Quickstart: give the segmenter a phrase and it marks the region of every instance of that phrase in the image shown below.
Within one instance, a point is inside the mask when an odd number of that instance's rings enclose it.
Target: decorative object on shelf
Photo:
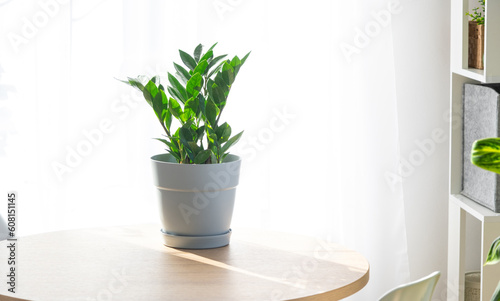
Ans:
[[[229,154],[228,149],[239,141],[243,131],[231,137],[232,131],[227,122],[220,124],[221,113],[225,107],[230,90],[241,67],[248,57],[250,52],[241,59],[237,56],[230,60],[225,60],[226,55],[215,56],[213,52],[216,43],[204,53],[201,43],[196,47],[193,56],[179,49],[181,60],[187,68],[175,63],[176,76],[168,73],[168,86],[163,86],[160,82],[160,77],[156,76],[148,80],[143,76],[121,81],[141,91],[145,99],[153,109],[164,131],[164,137],[156,139],[166,145],[168,153],[156,155],[151,158],[155,184],[158,189],[163,238],[165,245],[172,247],[198,249],[221,247],[229,244],[231,231],[230,226],[233,210],[236,187],[239,181],[240,158]],[[175,118],[178,124],[176,128],[171,124]]]
[[[468,12],[465,14],[473,19],[469,21],[468,34],[468,64],[469,68],[484,69],[484,37],[485,7],[485,0],[480,0],[481,8],[477,7],[473,9],[473,13]]]
[[[500,237],[497,237],[492,243],[486,260],[485,265],[492,265],[497,264],[500,260]],[[500,280],[491,299],[491,301],[496,301],[500,300]],[[500,147],[500,143],[498,146]]]
[[[484,84],[480,85],[470,84],[465,84],[463,92],[463,189],[461,193],[471,199],[495,212],[500,212],[500,175],[483,170],[473,166],[474,160],[474,152],[472,155],[472,163],[470,150],[476,140],[491,137],[500,137],[500,128],[498,112],[500,111],[500,84]]]
[[[469,272],[465,274],[465,300],[463,301],[480,301],[480,288],[481,284],[480,283],[481,275],[480,271],[475,271],[473,272]]]

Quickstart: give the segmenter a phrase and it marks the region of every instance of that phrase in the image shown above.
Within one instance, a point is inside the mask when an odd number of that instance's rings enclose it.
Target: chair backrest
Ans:
[[[378,301],[430,301],[434,291],[436,285],[438,281],[440,276],[440,272],[436,271],[427,276],[413,282],[408,283],[397,287],[391,290],[381,297]]]

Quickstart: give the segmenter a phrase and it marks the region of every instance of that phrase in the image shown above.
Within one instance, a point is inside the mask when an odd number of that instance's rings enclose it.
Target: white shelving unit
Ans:
[[[462,187],[463,137],[462,129],[463,125],[463,101],[462,96],[464,83],[487,83],[500,82],[500,0],[486,0],[484,70],[468,68],[468,18],[465,14],[469,9],[469,0],[451,0],[451,102],[450,175],[449,218],[447,297],[449,301],[464,301],[465,286],[466,230],[466,213],[478,220],[481,224],[481,264],[485,261],[491,242],[500,235],[500,215],[480,205],[460,194]],[[481,300],[485,301],[490,299],[500,279],[500,265],[486,266],[481,265]]]

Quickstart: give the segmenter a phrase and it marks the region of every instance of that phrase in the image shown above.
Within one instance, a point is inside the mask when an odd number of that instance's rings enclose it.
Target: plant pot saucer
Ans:
[[[161,232],[163,240],[165,246],[174,248],[189,249],[205,249],[216,248],[225,246],[229,244],[230,238],[232,232],[231,229],[225,233],[217,235],[201,236],[189,236],[177,235],[169,233],[164,232],[162,228]]]

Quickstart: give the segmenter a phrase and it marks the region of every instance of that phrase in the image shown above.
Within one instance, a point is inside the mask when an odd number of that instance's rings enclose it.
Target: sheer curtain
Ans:
[[[437,270],[443,273],[434,300],[445,300],[447,221],[447,126],[449,51],[449,2],[379,0],[341,1],[263,1],[224,0],[202,1],[63,0],[13,1],[0,1],[0,177],[1,191],[17,190],[20,197],[20,233],[25,235],[60,229],[151,222],[157,222],[155,193],[151,183],[149,156],[163,151],[162,146],[152,139],[161,133],[150,107],[135,92],[114,79],[145,74],[150,76],[173,71],[172,61],[179,62],[177,49],[192,50],[199,43],[209,46],[217,41],[216,52],[241,56],[252,51],[232,90],[224,117],[236,131],[245,129],[244,137],[233,151],[243,157],[242,177],[233,220],[233,226],[257,227],[306,234],[341,243],[362,253],[371,262],[370,284],[348,300],[373,300],[392,287]]]

